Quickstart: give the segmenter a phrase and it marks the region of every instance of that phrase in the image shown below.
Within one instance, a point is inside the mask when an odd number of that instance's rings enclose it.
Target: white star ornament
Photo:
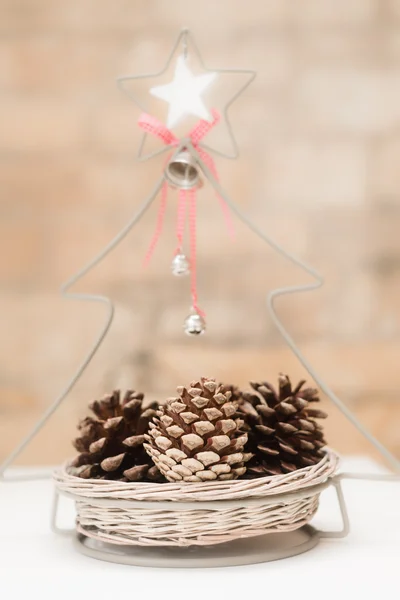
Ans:
[[[217,73],[209,73],[197,76],[194,76],[189,69],[183,56],[177,58],[173,81],[168,84],[151,88],[150,93],[154,96],[166,101],[169,105],[167,121],[167,127],[172,128],[177,125],[182,118],[189,115],[198,117],[211,122],[212,117],[202,99],[201,95],[205,90],[217,77]]]

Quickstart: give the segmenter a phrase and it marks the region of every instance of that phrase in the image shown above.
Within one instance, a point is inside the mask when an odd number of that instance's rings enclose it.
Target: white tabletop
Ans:
[[[162,600],[236,598],[244,598],[249,595],[262,600],[271,598],[294,599],[333,598],[339,595],[345,600],[353,593],[366,595],[379,594],[381,598],[400,599],[400,482],[378,482],[344,481],[343,486],[352,530],[346,539],[324,540],[314,549],[300,556],[270,563],[249,566],[213,569],[156,569],[125,566],[98,561],[79,554],[73,547],[71,538],[56,535],[51,531],[49,522],[53,492],[51,480],[35,482],[0,483],[0,598],[15,600],[21,597],[62,600],[75,598],[79,600],[110,598],[136,600],[158,599]],[[334,491],[328,489],[323,495],[321,505],[314,524],[321,529],[340,529],[340,516]],[[342,470],[356,472],[379,472],[376,465],[366,459],[345,459]],[[60,525],[73,526],[73,503],[63,498],[60,508]]]

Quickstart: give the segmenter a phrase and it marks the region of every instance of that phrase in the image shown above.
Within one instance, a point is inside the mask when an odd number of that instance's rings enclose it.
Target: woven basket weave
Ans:
[[[77,531],[97,540],[121,545],[170,546],[210,545],[278,531],[292,531],[308,523],[315,513],[318,507],[321,484],[325,484],[337,469],[338,457],[333,451],[327,449],[325,456],[318,464],[284,475],[264,477],[251,480],[219,481],[196,483],[132,483],[101,480],[85,480],[69,474],[67,464],[54,474],[57,491],[75,499],[77,515],[76,527]]]

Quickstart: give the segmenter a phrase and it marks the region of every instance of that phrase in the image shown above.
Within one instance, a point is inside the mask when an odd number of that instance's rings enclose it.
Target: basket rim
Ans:
[[[66,462],[54,472],[53,478],[58,491],[78,499],[94,499],[133,500],[149,502],[154,501],[180,502],[195,501],[236,500],[280,495],[293,492],[323,484],[336,473],[339,462],[338,454],[326,446],[324,457],[317,464],[285,474],[261,477],[253,479],[240,479],[228,481],[213,481],[197,483],[191,482],[156,483],[148,482],[129,482],[95,479],[83,479],[69,473],[70,461]]]

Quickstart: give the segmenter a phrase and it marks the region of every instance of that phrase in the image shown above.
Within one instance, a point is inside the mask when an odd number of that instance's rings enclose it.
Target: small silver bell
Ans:
[[[200,184],[199,170],[195,159],[190,152],[186,150],[183,150],[176,154],[167,165],[165,171],[165,175],[170,184],[175,187],[181,189],[190,189],[196,187]]]
[[[196,313],[192,313],[192,314],[188,316],[185,320],[184,325],[184,330],[187,335],[195,336],[203,334],[206,330],[206,324],[204,318],[200,314]]]
[[[183,253],[179,253],[174,256],[171,266],[172,271],[173,275],[180,277],[181,276],[185,276],[190,274],[190,265],[189,261]]]

